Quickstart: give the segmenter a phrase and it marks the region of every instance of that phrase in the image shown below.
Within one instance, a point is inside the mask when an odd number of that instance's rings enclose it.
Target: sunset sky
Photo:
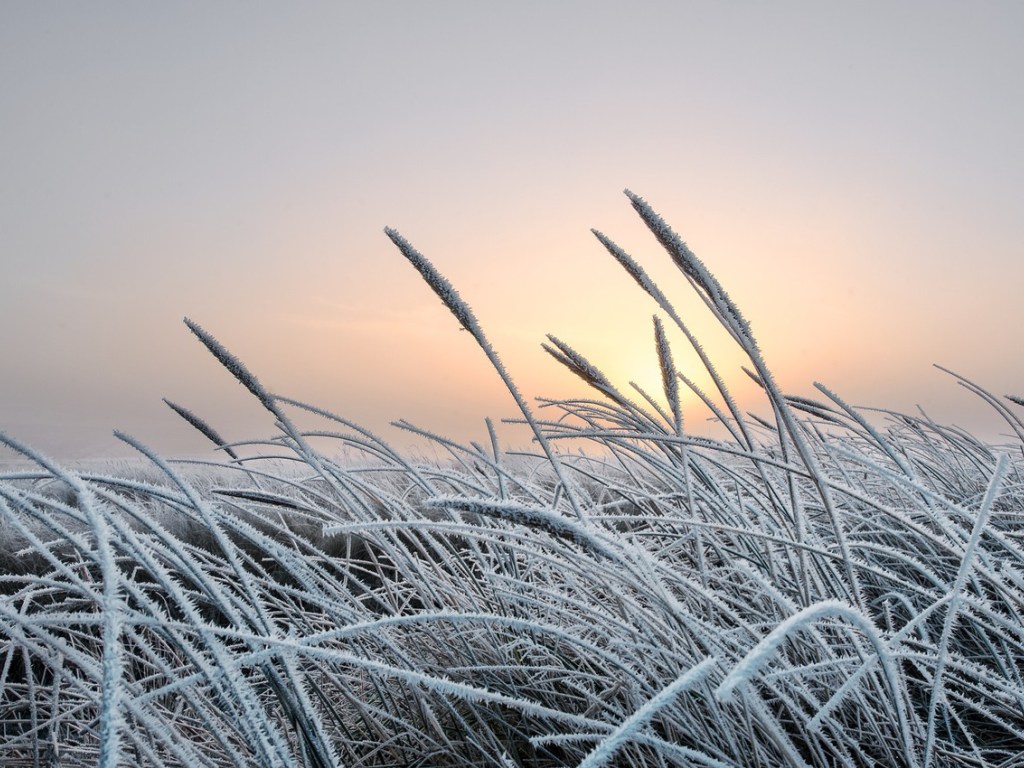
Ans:
[[[0,10],[0,429],[61,458],[128,454],[110,433],[119,428],[168,454],[196,453],[207,445],[160,402],[166,396],[204,416],[230,440],[268,435],[273,423],[181,324],[186,315],[220,338],[273,391],[323,406],[403,441],[387,423],[400,417],[459,439],[484,439],[484,416],[513,417],[515,408],[483,356],[382,232],[394,226],[451,279],[474,309],[523,390],[530,396],[568,396],[585,391],[539,348],[549,331],[574,345],[618,382],[657,386],[650,303],[589,232],[598,227],[645,265],[671,295],[747,408],[765,413],[732,348],[622,196],[626,187],[647,198],[716,274],[749,319],[770,365],[786,391],[807,395],[820,380],[856,404],[914,410],[996,437],[1000,424],[932,363],[943,363],[1001,394],[1024,395],[1021,298],[1024,273],[1024,2],[519,2],[243,3],[5,3]],[[684,371],[696,372],[681,335],[670,336]],[[687,416],[697,430],[708,415],[691,402]]]

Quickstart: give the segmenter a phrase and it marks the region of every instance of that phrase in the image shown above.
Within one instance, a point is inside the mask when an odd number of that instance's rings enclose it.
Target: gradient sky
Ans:
[[[999,423],[932,363],[956,369],[999,393],[1024,394],[1020,296],[1024,278],[1024,2],[677,2],[11,3],[0,6],[0,428],[60,457],[127,454],[110,433],[119,428],[167,453],[196,453],[206,444],[159,401],[168,396],[205,417],[231,439],[271,434],[272,423],[180,323],[190,316],[241,357],[272,391],[310,401],[380,429],[400,417],[464,440],[484,437],[483,418],[514,416],[513,405],[481,354],[382,233],[395,226],[450,277],[477,313],[526,394],[562,396],[584,391],[538,346],[548,331],[570,342],[619,382],[658,383],[651,331],[653,307],[588,232],[597,226],[646,264],[670,293],[748,407],[764,412],[734,355],[620,193],[625,186],[649,199],[721,280],[748,317],[783,387],[805,395],[818,379],[858,404],[927,411],[994,436]],[[672,336],[683,370],[694,371],[681,337]],[[695,429],[706,414],[691,406]]]

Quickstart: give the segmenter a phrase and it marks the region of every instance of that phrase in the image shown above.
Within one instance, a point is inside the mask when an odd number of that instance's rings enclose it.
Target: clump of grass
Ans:
[[[0,438],[33,466],[0,475],[4,575],[0,576],[0,760],[4,765],[291,766],[693,766],[1006,766],[1024,749],[1024,556],[1019,533],[1024,507],[1024,432],[1014,396],[1001,400],[961,377],[1005,419],[1017,441],[998,448],[920,416],[864,413],[821,386],[821,401],[784,395],[776,383],[745,318],[710,271],[644,201],[630,193],[631,203],[692,288],[739,346],[764,394],[767,417],[746,415],[672,303],[635,259],[600,232],[596,237],[658,307],[652,352],[661,366],[663,392],[626,394],[569,344],[549,336],[548,351],[596,392],[595,396],[528,405],[464,300],[434,266],[394,230],[387,233],[476,341],[514,396],[536,439],[537,452],[505,451],[488,421],[489,445],[459,443],[400,422],[436,443],[450,461],[418,463],[346,418],[271,392],[213,336],[189,320],[191,331],[272,415],[278,432],[267,440],[228,444],[209,423],[176,403],[168,405],[225,452],[225,462],[170,462],[126,435],[152,469],[148,475],[64,468],[8,437]],[[724,428],[722,440],[688,434],[680,393],[692,390]],[[706,394],[674,362],[675,333],[694,348],[714,387]]]

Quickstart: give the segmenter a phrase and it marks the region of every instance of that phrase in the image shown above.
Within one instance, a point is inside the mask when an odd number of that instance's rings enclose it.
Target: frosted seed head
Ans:
[[[469,331],[479,338],[479,326],[471,309],[447,278],[436,269],[431,262],[410,244],[398,231],[388,227],[384,231],[400,251],[417,270],[426,282],[465,329]]]
[[[269,409],[273,411],[273,398],[241,361],[232,354],[215,338],[196,323],[186,317],[183,322],[225,368]]]

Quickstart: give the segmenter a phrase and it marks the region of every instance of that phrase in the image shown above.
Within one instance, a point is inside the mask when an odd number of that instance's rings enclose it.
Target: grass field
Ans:
[[[174,403],[178,413],[224,450],[224,462],[169,462],[132,439],[146,463],[76,471],[57,465],[8,436],[1,439],[26,461],[0,474],[0,764],[7,766],[840,766],[1012,766],[1024,764],[1024,429],[1019,398],[997,398],[966,379],[959,380],[1004,418],[1010,438],[998,448],[920,415],[864,414],[823,388],[819,402],[782,394],[741,313],[709,271],[642,199],[630,201],[679,270],[745,355],[767,409],[761,417],[744,414],[666,296],[636,261],[600,232],[597,238],[660,310],[652,338],[664,376],[662,393],[623,392],[565,342],[550,337],[548,351],[592,389],[587,398],[531,404],[520,394],[471,310],[444,277],[396,231],[387,234],[482,349],[515,398],[535,439],[530,451],[507,451],[497,442],[463,445],[432,435],[447,461],[415,461],[342,417],[270,392],[207,331],[190,322],[191,331],[266,408],[278,431],[263,441],[226,446],[208,422]],[[692,436],[685,428],[681,402],[686,389],[696,393],[724,429],[722,439]],[[669,337],[693,343],[714,385],[704,392],[676,368]]]

